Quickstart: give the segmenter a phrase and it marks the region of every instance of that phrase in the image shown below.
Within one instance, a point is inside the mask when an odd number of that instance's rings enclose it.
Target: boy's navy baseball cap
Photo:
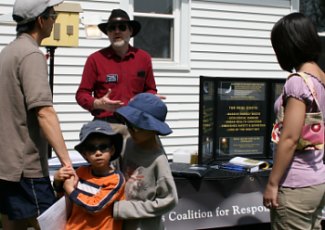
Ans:
[[[157,96],[153,94],[149,93],[140,93],[131,99],[127,106],[124,106],[116,110],[116,114],[120,115],[129,122],[139,128],[147,130],[155,131],[161,135],[167,135],[173,132],[172,131],[169,126],[165,123],[167,112],[167,107],[163,101]]]
[[[63,2],[65,0],[16,0],[14,4],[13,11],[13,19],[18,23],[16,24],[22,25],[34,20],[35,19],[49,7],[51,7],[59,4]],[[19,17],[22,20],[18,20]],[[18,16],[18,18],[17,17],[14,16]]]
[[[82,153],[83,147],[87,138],[92,134],[97,133],[103,134],[111,137],[113,141],[113,143],[115,147],[115,153],[110,160],[111,161],[117,159],[120,155],[122,149],[123,143],[123,138],[121,134],[116,132],[113,130],[108,122],[99,120],[94,120],[90,122],[85,124],[82,126],[79,137],[80,139],[80,143],[75,146],[75,148],[78,152]]]

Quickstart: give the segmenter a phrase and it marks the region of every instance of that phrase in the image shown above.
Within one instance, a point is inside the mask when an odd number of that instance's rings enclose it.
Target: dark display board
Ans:
[[[213,161],[223,160],[227,160],[236,156],[240,156],[264,159],[272,157],[271,148],[270,135],[274,121],[274,102],[281,92],[285,79],[279,79],[241,78],[225,78],[200,76],[200,94],[199,129],[199,162],[207,164]]]

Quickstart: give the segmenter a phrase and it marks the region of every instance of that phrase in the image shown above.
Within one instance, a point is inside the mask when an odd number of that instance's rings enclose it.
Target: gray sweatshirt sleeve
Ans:
[[[165,175],[159,177],[159,178],[156,182],[156,194],[153,199],[141,200],[125,200],[119,201],[114,203],[113,214],[115,219],[130,219],[145,218],[159,216],[172,210],[177,204],[178,200],[176,186],[170,170],[169,165],[164,163],[164,166],[160,164],[160,175],[163,174]]]

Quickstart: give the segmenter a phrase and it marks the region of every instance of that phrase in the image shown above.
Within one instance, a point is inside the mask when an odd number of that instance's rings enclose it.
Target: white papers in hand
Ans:
[[[41,230],[64,230],[65,228],[67,217],[66,207],[65,196],[61,198],[50,207],[37,218]]]

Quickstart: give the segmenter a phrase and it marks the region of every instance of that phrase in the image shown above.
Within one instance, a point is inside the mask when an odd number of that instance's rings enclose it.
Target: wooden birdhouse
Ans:
[[[58,16],[53,27],[51,35],[47,38],[42,41],[41,45],[46,47],[50,46],[59,47],[77,47],[79,43],[78,44],[79,38],[79,14],[82,10],[80,4],[74,3],[63,3],[53,8],[58,14]]]

